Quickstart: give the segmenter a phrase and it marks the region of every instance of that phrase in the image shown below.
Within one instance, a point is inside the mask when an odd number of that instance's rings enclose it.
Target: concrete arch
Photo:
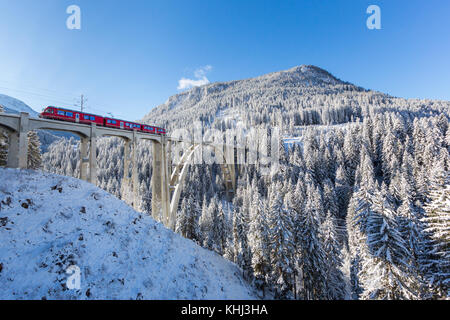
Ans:
[[[29,130],[48,130],[53,131],[68,132],[76,135],[82,138],[90,138],[91,132],[90,126],[81,127],[71,125],[71,123],[65,124],[67,123],[61,123],[53,124],[43,123],[37,120],[30,119]]]
[[[118,134],[99,134],[99,138],[105,137],[108,138],[108,137],[115,138],[119,138],[125,141],[126,142],[128,142],[132,140],[132,138],[122,135]]]
[[[8,134],[9,135],[15,132],[16,131],[11,129],[13,128],[11,128],[8,126],[7,126],[0,124],[0,130],[2,130]]]
[[[181,192],[184,184],[188,169],[188,165],[191,163],[194,154],[197,149],[201,147],[200,143],[199,145],[192,145],[183,155],[179,163],[172,174],[170,180],[170,189],[173,190],[172,198],[170,202],[170,217],[176,217],[176,213],[178,209],[178,205],[180,200]]]
[[[16,115],[13,116],[8,114],[2,113],[1,112],[2,117],[0,117],[0,126],[10,132],[18,132],[20,123],[19,117]]]
[[[89,138],[89,135],[87,135],[83,132],[76,130],[58,129],[46,127],[44,126],[45,127],[40,127],[33,129],[29,129],[32,130],[45,130],[61,132],[66,132],[71,133],[77,136],[81,139],[85,138]]]
[[[134,131],[128,131],[113,129],[111,129],[103,127],[97,127],[97,136],[100,137],[115,137],[120,138],[126,141],[130,141],[134,139],[135,135]]]
[[[220,151],[218,146],[205,144],[193,144],[186,151],[175,168],[171,175],[169,184],[172,195],[170,203],[170,217],[175,220],[182,191],[187,174],[188,167],[191,163],[195,153],[195,151],[204,146],[212,147],[218,153],[222,155],[223,161],[221,168],[222,175],[225,182],[228,195],[230,198],[235,191],[235,178],[234,161],[229,161],[232,159],[227,159],[227,152]],[[176,222],[173,219],[172,224]]]

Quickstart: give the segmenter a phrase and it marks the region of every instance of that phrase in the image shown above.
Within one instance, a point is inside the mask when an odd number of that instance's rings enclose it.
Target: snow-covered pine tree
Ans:
[[[291,217],[283,204],[282,196],[279,191],[282,184],[278,183],[271,188],[269,209],[268,213],[269,233],[269,238],[270,258],[272,269],[272,282],[276,288],[276,299],[288,298],[291,296],[294,282],[293,269],[293,262],[295,255],[292,231],[293,229],[293,222]]]
[[[405,271],[408,273],[411,280],[411,290],[416,291],[416,296],[420,296],[422,292],[422,280],[420,274],[419,258],[422,254],[423,232],[423,227],[420,221],[420,212],[414,203],[413,200],[414,193],[407,175],[406,171],[402,171],[399,188],[400,192],[400,198],[403,202],[398,209],[396,217],[400,233],[405,242],[406,247],[409,252],[409,258],[408,262],[409,268]]]
[[[294,287],[293,290],[294,298],[298,300],[298,297],[303,296],[302,289],[303,291],[302,285],[300,285],[299,275],[302,275],[300,242],[301,234],[301,227],[300,218],[304,213],[304,205],[306,197],[306,192],[303,178],[304,174],[301,170],[299,173],[299,178],[294,189],[291,188],[286,195],[285,200],[287,210],[293,222],[293,237],[294,249],[292,265],[294,279],[293,283]]]
[[[323,182],[323,204],[324,210],[325,212],[329,212],[333,215],[335,219],[340,219],[339,213],[338,198],[335,191],[334,186],[330,179],[325,179]]]
[[[450,230],[449,226],[450,216],[450,188],[449,177],[447,177],[447,183],[440,188],[434,189],[430,192],[429,197],[431,201],[425,205],[426,215],[422,220],[426,227],[425,232],[429,235],[431,244],[427,253],[426,251],[426,258],[423,262],[423,268],[433,294],[432,298],[437,299],[448,299],[450,295]]]
[[[177,213],[177,217],[175,231],[181,235],[186,238],[188,238],[188,231],[189,223],[191,212],[190,207],[191,207],[190,203],[191,199],[188,197],[184,197],[181,202],[181,206]]]
[[[382,164],[383,176],[386,183],[389,184],[393,174],[394,169],[398,168],[399,164],[396,157],[396,154],[398,146],[397,140],[392,131],[393,130],[388,127],[387,131],[383,139],[382,154]]]
[[[235,262],[238,266],[242,268],[244,279],[250,279],[252,275],[251,268],[251,260],[252,262],[251,251],[248,242],[248,230],[249,218],[246,213],[246,212],[241,209],[235,207],[233,218],[233,234],[234,254]]]
[[[211,250],[219,251],[218,244],[218,232],[217,219],[218,211],[217,200],[214,196],[206,210],[202,212],[201,221],[201,227],[203,235],[203,246],[208,249]]]
[[[364,290],[362,294],[362,299],[394,300],[405,299],[412,299],[417,298],[417,294],[413,285],[414,279],[409,279],[409,275],[406,271],[409,267],[410,255],[406,244],[398,230],[398,226],[396,222],[394,209],[389,201],[389,197],[386,186],[382,186],[382,192],[378,192],[373,201],[373,209],[367,218],[367,244],[371,258],[362,262],[362,271],[366,276],[362,278]]]
[[[347,176],[349,184],[352,185],[354,184],[354,175],[357,168],[359,164],[361,147],[361,140],[359,134],[359,128],[354,129],[351,127],[346,131],[343,148],[345,159],[345,166],[347,170]]]
[[[304,294],[304,299],[308,300],[323,299],[324,295],[326,274],[324,268],[325,254],[320,239],[319,229],[324,212],[321,203],[321,196],[318,188],[311,184],[307,186],[307,197],[304,209],[299,217],[300,227],[300,232],[299,245],[302,259],[301,262],[301,269],[303,277],[303,281],[302,290]]]
[[[340,165],[337,170],[336,175],[335,190],[337,198],[338,209],[338,213],[337,217],[344,220],[347,214],[347,209],[351,194],[352,189],[348,181],[347,173],[344,165]]]
[[[34,131],[29,131],[28,134],[28,168],[31,169],[35,170],[40,169],[42,164],[41,153],[41,146],[39,138],[36,132]]]
[[[262,201],[261,201],[259,192],[254,192],[252,203],[250,209],[250,215],[248,239],[252,255],[252,264],[253,274],[255,278],[255,283],[258,289],[262,290],[263,294],[263,298],[265,296],[266,282],[270,271],[269,238],[267,220]],[[252,187],[256,187],[256,180],[253,180]]]
[[[376,187],[374,179],[373,167],[369,153],[364,146],[361,152],[361,160],[356,173],[356,182],[355,191],[350,201],[346,222],[348,241],[348,245],[351,262],[351,267],[350,272],[352,288],[352,295],[354,299],[358,298],[362,291],[361,284],[361,279],[367,276],[362,270],[362,262],[369,260],[367,245],[367,220],[372,211],[372,202]]]
[[[326,218],[320,229],[320,236],[325,255],[324,263],[325,279],[324,298],[328,300],[342,300],[346,297],[345,286],[342,271],[341,273],[342,261],[340,255],[340,251],[337,230],[336,232],[337,225],[335,216],[329,210]]]
[[[352,295],[351,270],[351,257],[347,246],[344,244],[341,249],[341,253],[340,256],[342,257],[342,261],[341,270],[343,277],[344,295],[344,299],[347,300],[351,300],[353,299]]]
[[[215,223],[216,229],[216,245],[218,253],[222,255],[225,253],[226,245],[227,247],[227,242],[228,226],[226,217],[222,202],[221,203],[219,199],[218,202],[217,214]]]

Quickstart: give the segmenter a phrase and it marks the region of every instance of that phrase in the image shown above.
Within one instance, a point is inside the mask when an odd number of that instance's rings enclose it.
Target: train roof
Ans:
[[[78,110],[73,110],[68,108],[52,106],[49,106],[45,108],[48,108],[49,107],[63,110],[71,112],[74,112],[82,114],[86,114],[99,117],[103,117],[104,119],[104,116],[92,113],[84,112],[82,112]]]

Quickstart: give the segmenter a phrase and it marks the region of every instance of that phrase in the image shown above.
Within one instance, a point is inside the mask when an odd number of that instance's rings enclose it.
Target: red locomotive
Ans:
[[[94,123],[99,126],[110,127],[120,129],[133,131],[134,130],[146,133],[161,135],[166,135],[165,129],[159,127],[122,120],[107,117],[66,109],[49,106],[39,115],[40,118],[44,118],[56,120],[73,122],[85,124],[89,124]]]

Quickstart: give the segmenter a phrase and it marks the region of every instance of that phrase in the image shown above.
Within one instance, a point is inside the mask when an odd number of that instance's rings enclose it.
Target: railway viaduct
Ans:
[[[97,161],[96,157],[97,139],[104,137],[117,137],[123,139],[125,143],[124,160],[124,173],[122,185],[131,183],[135,195],[137,191],[137,169],[136,148],[139,140],[150,140],[152,144],[153,167],[152,184],[152,217],[162,222],[168,227],[174,229],[175,227],[177,209],[189,165],[192,161],[197,150],[202,147],[211,147],[214,152],[223,158],[221,169],[228,193],[231,197],[235,190],[235,158],[236,148],[221,144],[217,145],[211,142],[200,142],[186,141],[169,137],[157,135],[97,126],[93,124],[90,125],[36,118],[31,118],[28,113],[21,112],[20,115],[0,113],[0,127],[9,135],[9,149],[7,163],[7,167],[14,168],[26,169],[28,160],[28,132],[34,130],[46,130],[70,132],[80,137],[80,179],[96,184],[97,178]],[[172,165],[172,146],[176,143],[186,143],[190,146],[183,151],[178,164]],[[130,164],[132,168],[131,178],[129,176]]]

